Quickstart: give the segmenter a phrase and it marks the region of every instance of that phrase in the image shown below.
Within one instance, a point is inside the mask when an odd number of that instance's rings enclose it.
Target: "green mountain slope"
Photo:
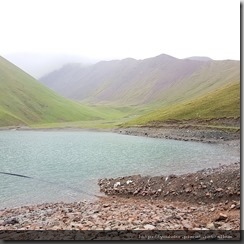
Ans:
[[[83,104],[64,98],[42,85],[33,78],[6,60],[0,57],[0,126],[15,125],[26,125],[38,127],[63,127],[110,128],[120,124],[133,125],[147,125],[153,123],[162,123],[173,120],[177,121],[232,117],[240,117],[239,109],[240,105],[240,62],[231,60],[217,61],[205,58],[179,59],[166,55],[159,55],[158,57],[142,60],[129,59],[101,62],[91,66],[69,65],[48,75],[42,82],[62,94],[73,98],[79,98]]]
[[[224,86],[195,99],[190,100],[162,107],[158,109],[132,120],[126,124],[127,126],[134,125],[147,125],[154,124],[154,125],[166,122],[171,122],[175,123],[185,121],[200,121],[213,119],[230,118],[240,118],[240,82],[232,82]]]
[[[178,59],[168,55],[163,54],[156,57],[140,60],[130,59],[107,61],[103,61],[93,65],[85,67],[78,65],[67,65],[60,69],[51,73],[40,79],[40,81],[55,91],[68,98],[89,102],[96,104],[107,104],[115,106],[121,105],[126,106],[130,105],[139,106],[146,106],[149,104],[157,104],[164,105],[177,103],[185,100],[203,95],[207,92],[213,91],[233,81],[240,81],[240,62],[231,60],[216,61],[208,58],[196,57],[185,59]]]
[[[197,98],[206,94],[210,92],[213,92],[218,89],[228,84],[232,84],[234,82],[240,82],[240,62],[231,60],[225,60],[221,61],[214,61],[208,62],[199,70],[188,77],[180,80],[169,88],[161,93],[160,105],[168,105],[182,102],[186,101],[190,99]]]
[[[45,87],[23,71],[0,56],[0,126],[19,125],[31,125],[35,124],[74,121],[84,121],[97,119],[101,119],[103,115],[102,113],[98,114],[96,109],[85,106],[73,101],[64,98],[58,95],[54,92]]]

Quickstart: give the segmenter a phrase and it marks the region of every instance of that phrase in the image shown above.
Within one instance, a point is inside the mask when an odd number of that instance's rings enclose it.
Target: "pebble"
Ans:
[[[228,218],[226,214],[220,213],[218,217],[217,216],[216,221],[226,220]]]
[[[188,230],[191,230],[193,228],[192,223],[191,225],[188,221],[184,220],[182,222],[183,227]]]
[[[144,229],[149,230],[154,230],[156,227],[152,225],[148,224],[146,224],[145,226],[144,224]]]
[[[234,209],[236,206],[237,205],[233,204],[230,206],[230,209]]]
[[[209,230],[213,230],[217,228],[215,226],[214,223],[208,223],[206,226],[206,228],[211,229]]]

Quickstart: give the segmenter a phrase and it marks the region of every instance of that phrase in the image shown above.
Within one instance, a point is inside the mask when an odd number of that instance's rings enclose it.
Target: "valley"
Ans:
[[[218,129],[239,131],[240,125],[233,122],[240,117],[240,62],[232,60],[217,61],[207,58],[197,57],[178,59],[165,54],[143,60],[138,60],[129,58],[122,60],[102,61],[92,65],[69,64],[44,76],[38,81],[3,58],[0,59],[0,85],[1,89],[0,104],[0,126],[6,128],[14,127],[47,128],[69,128],[108,129],[148,126],[162,127],[172,124],[176,126],[188,125],[194,127],[198,126]],[[229,123],[225,123],[227,118]]]
[[[241,55],[243,6],[240,2],[231,0],[219,1],[119,0],[51,0],[10,0],[1,2],[0,24],[1,28],[0,51],[0,241],[33,240],[161,240],[193,240],[228,241],[241,240],[241,199],[242,193],[241,174],[242,90]]]
[[[110,230],[121,238],[120,230],[139,230],[128,238],[138,239],[138,234],[148,231],[188,231],[195,233],[201,231],[228,231],[232,239],[239,239],[240,217],[240,102],[240,62],[229,60],[217,61],[207,58],[196,57],[181,60],[164,54],[145,60],[128,59],[102,62],[86,67],[76,64],[69,64],[45,76],[38,81],[0,56],[0,107],[1,173],[2,181],[1,185],[0,232],[0,239],[18,239],[48,238],[42,234],[50,231],[50,240],[57,239],[52,231],[67,231],[59,237],[63,240],[77,238],[69,234],[68,230]],[[28,235],[27,230],[46,230],[38,236]]]

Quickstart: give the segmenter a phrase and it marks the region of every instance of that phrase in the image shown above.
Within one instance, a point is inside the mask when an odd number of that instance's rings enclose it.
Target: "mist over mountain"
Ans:
[[[69,98],[82,101],[88,101],[94,103],[101,103],[129,105],[140,105],[160,101],[164,103],[193,97],[215,89],[219,86],[225,85],[233,80],[238,81],[239,77],[240,62],[228,60],[216,61],[206,57],[193,57],[185,59],[179,59],[162,53],[161,55],[151,58],[140,60],[129,58],[121,60],[103,61],[85,67],[81,65],[73,64],[66,65],[61,68],[50,73],[39,79],[45,85],[62,95]]]
[[[84,65],[88,65],[96,62],[96,60],[92,60],[88,58],[77,55],[68,54],[62,53],[58,53],[54,54],[50,53],[28,53],[25,52],[21,53],[14,53],[6,55],[4,55],[4,59],[5,58],[32,76],[37,79],[48,73],[54,71],[52,70],[60,69],[64,64],[71,63],[81,63]]]

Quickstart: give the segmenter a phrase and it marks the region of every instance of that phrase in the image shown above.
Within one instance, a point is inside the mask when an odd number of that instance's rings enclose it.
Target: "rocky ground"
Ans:
[[[26,232],[22,233],[21,230],[67,230],[62,235],[58,235],[52,232],[48,239],[80,239],[76,236],[81,232],[71,232],[75,230],[84,231],[92,230],[109,231],[135,230],[135,232],[125,232],[124,237],[133,239],[132,235],[136,235],[136,238],[145,237],[145,231],[198,231],[231,231],[240,229],[240,171],[239,164],[233,164],[213,169],[207,169],[195,173],[178,176],[158,177],[153,177],[149,178],[145,177],[135,176],[112,179],[105,179],[98,181],[102,191],[106,192],[110,196],[101,198],[95,202],[51,203],[0,210],[0,239],[26,239]],[[47,239],[46,232],[40,232],[41,237],[36,235],[39,233],[31,231],[31,239]],[[99,232],[87,233],[90,239],[96,239]],[[119,235],[112,237],[121,239],[121,233],[116,231]],[[105,234],[102,238],[107,240],[109,232]],[[238,233],[231,232],[231,234],[238,238]],[[16,231],[14,233],[9,230]]]
[[[240,227],[240,216],[239,203],[235,201],[230,201],[227,203],[215,203],[208,205],[191,204],[179,202],[169,203],[161,200],[137,199],[130,199],[114,197],[110,197],[99,200],[99,202],[85,202],[45,204],[33,206],[27,206],[19,208],[2,210],[0,213],[1,219],[0,226],[0,230],[18,230],[20,234],[18,239],[25,238],[21,230],[111,230],[135,230],[143,234],[145,230],[190,230],[194,231],[219,230],[238,230]],[[1,239],[11,239],[16,237],[5,233],[0,231],[0,235]],[[61,237],[65,239],[73,238],[74,232],[65,232],[68,235]]]
[[[191,173],[180,175],[157,176],[153,177],[137,175],[107,179],[103,179],[99,180],[100,190],[108,195],[119,195],[125,197],[130,197],[145,198],[153,200],[154,199],[162,199],[169,202],[176,201],[204,204],[224,202],[227,204],[232,201],[238,201],[240,198],[240,163],[235,163],[228,165],[222,165],[216,168],[210,168],[195,172],[196,173]]]
[[[192,128],[188,126],[177,127],[164,125],[163,127],[138,127],[122,128],[116,129],[113,131],[122,134],[140,136],[144,136],[156,138],[161,138],[178,140],[189,141],[195,141],[213,143],[217,143],[235,140],[240,140],[240,132],[238,131],[233,132],[229,132],[221,130],[208,129],[204,128],[203,129],[197,128]]]

